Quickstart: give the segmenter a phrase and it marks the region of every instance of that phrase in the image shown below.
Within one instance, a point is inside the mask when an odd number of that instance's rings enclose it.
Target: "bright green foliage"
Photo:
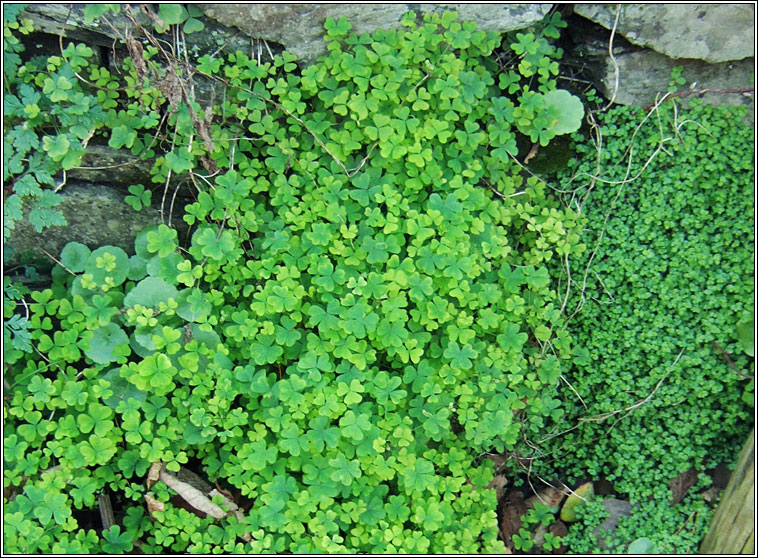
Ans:
[[[560,547],[563,543],[563,538],[556,536],[551,532],[547,532],[544,536],[544,541],[542,545],[542,548],[547,551],[551,551],[556,549]]]
[[[119,525],[114,525],[101,533],[106,542],[102,546],[103,552],[110,554],[122,554],[131,551],[133,547],[132,540],[128,533],[120,533],[121,529]]]
[[[512,538],[515,550],[529,551],[535,545],[535,541],[532,537],[532,533],[537,527],[550,525],[555,519],[554,515],[558,508],[552,508],[538,501],[528,512],[521,517],[522,526],[520,527],[519,532],[514,534]],[[549,551],[559,547],[563,541],[562,537],[557,537],[549,532],[544,535],[543,549]]]
[[[3,325],[4,359],[10,364],[19,359],[23,354],[32,350],[29,318],[16,312],[25,295],[29,294],[28,289],[20,285],[13,284],[8,278],[4,278],[3,285],[4,296],[3,301]]]
[[[686,84],[686,79],[682,75],[684,68],[683,66],[676,66],[672,68],[668,90],[669,93],[676,93],[679,87],[680,86]]]
[[[560,103],[542,99],[555,89],[551,59],[560,55],[542,36],[521,37],[507,87],[496,81],[500,69],[489,57],[498,39],[449,14],[404,17],[404,29],[358,37],[345,20],[325,22],[331,52],[321,62],[298,73],[289,53],[261,65],[241,53],[201,57],[198,69],[227,88],[208,131],[211,141],[198,142],[190,109],[183,100],[161,108],[166,99],[127,62],[127,97],[108,109],[106,140],[146,155],[158,108],[167,109],[172,148],[156,160],[152,180],[164,184],[170,174],[191,174],[205,188],[183,217],[194,229],[187,247],[168,226],[150,227],[137,236],[133,257],[116,247],[66,246],[53,288],[34,294],[28,323],[35,350],[19,354],[7,376],[11,386],[7,485],[17,485],[24,474],[28,496],[53,484],[63,498],[40,518],[17,497],[5,511],[22,529],[47,528],[62,542],[56,520],[77,524],[63,509],[90,506],[87,494],[107,486],[125,502],[124,531],[111,529],[87,547],[120,552],[140,537],[143,552],[345,553],[497,552],[498,548],[491,461],[478,459],[484,452],[513,450],[562,414],[556,400],[559,378],[574,357],[555,288],[562,258],[581,255],[578,216],[554,199],[537,178],[524,178],[514,160],[518,132],[544,143],[576,121],[576,106],[563,116]],[[165,484],[157,483],[152,492],[167,508],[143,522],[143,477],[151,462],[163,461],[171,471],[190,461],[202,476],[239,490],[253,502],[243,519],[203,520],[171,505]],[[165,25],[190,24],[193,8],[161,4],[158,14]],[[54,74],[48,88],[61,99],[79,87],[71,74]],[[12,540],[20,552],[48,551],[52,541],[31,536]],[[52,479],[40,474],[53,460],[61,466]],[[63,144],[53,137],[48,149],[58,156]],[[91,79],[113,83],[101,68]],[[201,161],[219,168],[210,176]],[[540,93],[529,90],[534,73]]]
[[[160,4],[158,12],[160,23],[155,22],[155,28],[157,32],[162,33],[167,32],[168,26],[183,24],[182,28],[184,33],[190,33],[204,30],[204,24],[197,18],[202,12],[196,7],[191,5],[186,8],[179,4]]]
[[[3,10],[4,42],[4,78],[3,181],[8,194],[3,205],[3,238],[7,239],[16,224],[28,210],[27,218],[38,232],[48,227],[67,225],[59,206],[62,198],[56,192],[66,184],[64,172],[80,166],[87,146],[94,137],[102,135],[110,147],[130,149],[132,155],[148,158],[156,156],[152,148],[156,138],[145,138],[143,131],[156,127],[159,122],[158,108],[164,95],[154,86],[139,79],[131,60],[125,63],[125,81],[130,90],[126,95],[136,102],[127,106],[117,91],[123,86],[109,70],[89,64],[95,52],[84,44],[66,43],[59,56],[35,57],[22,65],[20,55],[24,49],[17,35],[27,35],[33,31],[31,20],[23,18],[23,5],[15,5]],[[193,6],[186,8],[178,4],[160,4],[156,25],[166,32],[167,26],[182,23],[185,34],[202,29],[203,25],[198,19],[199,9]],[[151,192],[140,185],[130,186],[126,201],[137,210],[150,204]],[[185,150],[178,155],[170,151],[163,160],[178,173],[190,170],[188,155]],[[87,5],[84,18],[90,20],[121,9],[119,4]],[[148,59],[155,52],[148,49],[145,54]]]

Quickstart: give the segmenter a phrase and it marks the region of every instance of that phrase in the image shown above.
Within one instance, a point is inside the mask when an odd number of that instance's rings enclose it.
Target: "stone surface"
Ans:
[[[673,58],[701,59],[710,62],[720,62],[745,59],[754,56],[755,44],[755,6],[751,4],[630,4],[622,5],[616,30],[630,42],[647,47]],[[609,29],[613,29],[617,8],[616,4],[576,4],[573,12],[600,24]]]
[[[159,190],[163,188],[163,184],[157,184],[152,181],[151,170],[155,162],[154,158],[140,159],[132,155],[127,148],[115,149],[106,145],[89,143],[85,149],[85,153],[79,166],[72,169],[67,173],[67,180],[101,184],[107,184],[119,187],[126,191],[130,185],[142,184],[146,189]],[[181,188],[178,193],[179,197],[191,195],[190,191],[195,189],[188,185],[187,175],[172,174],[169,181],[171,189],[169,194],[173,196],[174,188],[183,183],[185,187]],[[195,170],[203,176],[206,172],[200,168]]]
[[[126,187],[137,184],[142,184],[147,187],[151,186],[150,177],[150,170],[154,164],[153,160],[141,160],[131,155],[128,149],[114,149],[105,145],[89,144],[85,150],[85,154],[79,167],[75,167],[67,173],[69,179],[95,183],[106,183]]]
[[[601,548],[607,549],[603,535],[604,531],[614,532],[617,528],[619,519],[631,515],[632,507],[628,501],[614,498],[605,498],[602,503],[604,507],[609,514],[605,521],[594,529],[594,535],[598,538],[598,542]]]
[[[667,91],[672,69],[677,66],[684,66],[682,76],[687,80],[686,84],[679,87],[680,91],[691,88],[697,90],[716,90],[711,92],[701,94],[704,104],[715,105],[744,105],[748,107],[748,116],[752,117],[754,104],[754,93],[720,93],[714,91],[735,90],[754,90],[754,62],[753,58],[739,61],[711,64],[698,60],[675,60],[651,50],[645,50],[614,56],[619,70],[619,86],[614,99],[617,104],[647,106],[655,102],[657,93],[661,98]],[[614,96],[616,70],[612,60],[608,55],[590,65],[600,91],[606,98],[610,99]],[[684,107],[695,95],[681,97]]]
[[[24,10],[23,17],[31,20],[35,32],[29,37],[20,37],[26,48],[25,56],[43,56],[60,55],[59,35],[63,37],[64,47],[71,41],[84,43],[93,48],[92,62],[115,69],[129,56],[122,37],[129,36],[145,42],[145,36],[139,29],[147,30],[156,37],[164,41],[163,45],[183,58],[185,46],[187,58],[190,62],[196,62],[202,55],[220,51],[231,53],[238,50],[248,53],[262,62],[270,61],[274,55],[281,53],[282,46],[274,43],[264,45],[261,41],[246,36],[236,28],[230,29],[209,18],[203,17],[204,30],[185,35],[186,42],[177,44],[171,35],[154,33],[153,23],[146,11],[139,4],[122,4],[120,14],[109,13],[103,18],[111,24],[104,23],[103,19],[89,22],[84,19],[85,4],[30,4]],[[213,101],[217,102],[224,95],[223,86],[195,74],[195,99],[204,107]],[[164,61],[157,58],[158,66],[165,67]],[[134,21],[127,15],[127,7]]]
[[[35,31],[57,36],[62,34],[64,38],[94,46],[116,49],[124,47],[117,42],[128,33],[131,37],[142,38],[131,19],[126,14],[127,6],[137,24],[149,30],[168,44],[175,44],[171,36],[167,34],[159,35],[153,32],[153,25],[149,16],[141,7],[150,4],[122,4],[120,14],[109,13],[105,16],[112,26],[97,20],[88,23],[84,17],[85,4],[46,4],[29,4],[24,11],[24,17],[31,20]],[[251,41],[249,37],[244,36],[238,31],[227,28],[212,20],[205,18],[203,22],[205,30],[187,35],[187,47],[191,59],[224,47],[229,53],[237,50],[250,51]]]
[[[72,240],[82,243],[93,249],[105,245],[119,246],[130,255],[134,254],[134,239],[145,226],[161,223],[159,208],[160,199],[149,208],[137,212],[124,202],[125,192],[109,185],[80,183],[69,183],[59,192],[63,199],[59,206],[69,225],[62,227],[51,227],[38,233],[26,218],[18,222],[8,242],[4,244],[5,251],[12,250],[9,263],[35,263],[44,271],[54,264],[44,251],[57,258],[65,244]],[[171,225],[178,229],[180,243],[186,240],[188,226],[176,216],[183,214],[183,208],[177,202]]]
[[[246,36],[279,42],[306,64],[314,62],[327,52],[323,26],[327,16],[336,19],[344,15],[352,25],[353,32],[370,33],[377,29],[399,29],[402,16],[411,9],[420,12],[442,12],[448,10],[458,10],[460,21],[467,20],[476,22],[479,29],[489,31],[506,32],[525,27],[539,20],[550,10],[551,4],[381,4],[196,4],[206,15],[225,26],[239,28]]]

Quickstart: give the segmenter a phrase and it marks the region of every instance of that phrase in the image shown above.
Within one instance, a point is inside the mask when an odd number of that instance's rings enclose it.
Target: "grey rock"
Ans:
[[[122,4],[119,14],[109,13],[96,21],[87,21],[84,16],[85,4],[30,4],[24,9],[23,18],[31,20],[35,32],[33,37],[19,37],[29,53],[46,56],[60,55],[59,36],[63,38],[64,47],[71,41],[83,43],[93,48],[92,63],[116,69],[129,56],[123,38],[128,36],[139,40],[144,44],[146,40],[142,30],[146,30],[162,41],[162,45],[180,59],[186,59],[195,64],[201,56],[209,53],[242,51],[259,57],[263,63],[283,50],[279,44],[271,44],[264,50],[263,45],[244,35],[239,30],[228,28],[211,19],[201,16],[205,29],[185,35],[185,42],[176,42],[171,35],[156,33],[146,4]],[[219,82],[210,80],[200,75],[194,75],[194,98],[204,107],[223,98],[225,87]],[[165,60],[159,57],[154,59],[158,67],[165,68]]]
[[[609,515],[604,522],[594,529],[593,534],[597,537],[600,548],[608,550],[604,535],[611,533],[616,530],[620,518],[631,516],[632,506],[628,501],[614,498],[606,498],[602,503]]]
[[[127,188],[132,185],[141,184],[147,187],[150,183],[150,172],[155,160],[142,160],[131,155],[127,149],[114,149],[105,145],[89,144],[86,149],[80,166],[70,170],[67,174],[68,179],[94,183],[106,183],[121,186]]]
[[[85,4],[30,4],[24,10],[24,17],[31,20],[35,31],[46,33],[85,43],[91,46],[111,47],[120,35],[122,30],[132,26],[130,21],[124,12],[126,6],[122,6],[121,14],[110,14],[106,17],[113,23],[113,28],[97,20],[88,22],[84,19]],[[130,5],[130,9],[139,25],[150,26],[150,22],[147,16],[140,10],[138,5]]]
[[[85,4],[30,4],[25,8],[23,17],[31,20],[35,31],[53,35],[95,46],[117,49],[123,48],[121,41],[125,36],[142,39],[139,27],[149,30],[155,36],[166,41],[163,46],[170,45],[177,50],[187,49],[190,60],[195,60],[204,54],[213,52],[223,48],[230,53],[239,50],[245,52],[251,50],[251,40],[238,31],[227,28],[212,20],[203,18],[204,30],[186,35],[186,44],[176,44],[169,34],[158,34],[153,31],[153,23],[146,11],[148,4],[122,4],[119,14],[108,13],[105,17],[109,23],[105,23],[102,19],[88,22],[84,17]]]
[[[4,247],[6,254],[10,248],[11,254],[6,263],[10,265],[25,263],[36,264],[43,272],[55,264],[45,252],[57,258],[65,244],[71,241],[77,241],[93,249],[105,245],[119,246],[129,254],[134,254],[134,241],[137,235],[145,226],[162,223],[158,204],[154,203],[151,207],[137,212],[124,202],[124,192],[109,185],[78,183],[69,183],[59,192],[63,199],[59,207],[69,224],[62,227],[51,227],[38,233],[26,218],[18,222]],[[178,229],[180,242],[186,239],[188,226],[176,216],[183,214],[183,207],[175,207],[171,225]]]
[[[157,184],[152,181],[151,170],[155,162],[154,158],[144,159],[133,156],[128,149],[115,149],[106,145],[96,144],[89,144],[85,149],[85,153],[79,166],[72,169],[67,173],[67,180],[101,184],[109,184],[127,191],[129,186],[140,184],[149,189],[161,189],[164,184]],[[183,184],[190,184],[186,174],[180,175],[172,174],[169,180],[172,197],[175,188]],[[177,195],[179,198],[189,196],[189,188],[180,188]],[[204,175],[202,168],[194,171]],[[62,180],[62,175],[58,179],[58,185]]]
[[[613,56],[618,66],[618,90],[614,92],[616,85],[616,70],[612,59],[606,55],[591,66],[591,71],[595,74],[596,82],[601,92],[609,99],[614,98],[614,102],[625,105],[647,106],[655,102],[657,96],[662,97],[667,91],[672,69],[677,66],[683,66],[682,76],[687,80],[686,84],[679,87],[680,91],[688,89],[713,91],[700,94],[704,104],[715,105],[744,105],[748,107],[748,114],[752,116],[754,104],[754,93],[730,93],[718,92],[726,90],[752,91],[754,87],[754,59],[750,59],[716,64],[711,64],[698,60],[675,60],[651,50],[644,50]],[[685,107],[695,95],[682,96],[682,103]]]
[[[343,16],[347,18],[355,33],[370,33],[378,29],[396,29],[401,27],[401,17],[410,10],[415,10],[419,13],[457,10],[461,21],[474,21],[480,30],[506,32],[525,27],[540,20],[551,8],[552,4],[488,4],[342,4],[197,4],[205,15],[225,26],[239,28],[246,36],[279,42],[305,64],[312,63],[327,52],[323,25],[328,16],[336,20]]]
[[[669,3],[665,4],[631,4],[621,5],[616,31],[632,43],[650,48],[673,58],[701,59],[710,62],[720,62],[743,59],[754,56],[755,44],[755,4],[687,4]],[[617,8],[616,4],[576,4],[573,12],[609,28],[613,29]]]

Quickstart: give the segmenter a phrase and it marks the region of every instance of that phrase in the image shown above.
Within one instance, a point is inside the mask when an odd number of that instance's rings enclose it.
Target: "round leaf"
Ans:
[[[109,382],[113,394],[110,398],[103,398],[103,402],[114,410],[122,400],[126,401],[131,398],[137,399],[136,400],[144,403],[147,393],[139,389],[120,375],[120,368],[117,367],[110,370],[100,378]]]
[[[95,329],[89,343],[89,348],[85,350],[85,355],[98,364],[106,364],[116,361],[119,357],[114,355],[114,349],[120,345],[128,344],[129,340],[126,334],[117,324],[109,323],[108,325]]]
[[[178,290],[164,280],[156,277],[147,277],[139,282],[124,298],[124,302],[125,306],[134,306],[138,304],[146,307],[157,308],[160,302],[166,302],[171,298],[175,298],[178,294]]]
[[[752,357],[754,356],[754,336],[755,330],[754,323],[754,319],[748,318],[737,324],[736,331],[737,338],[742,348],[746,354]]]
[[[584,114],[584,108],[580,99],[567,91],[562,89],[557,89],[547,93],[543,96],[546,108],[552,108],[560,117],[550,126],[550,130],[557,135],[572,133],[580,128]]]
[[[650,539],[646,537],[642,537],[633,541],[629,546],[627,552],[630,554],[657,554],[658,552],[657,546]]]
[[[148,250],[148,233],[155,232],[158,230],[158,225],[151,225],[146,227],[140,231],[135,239],[135,254],[147,262],[155,255]]]
[[[92,275],[98,286],[113,282],[111,286],[117,286],[123,283],[126,279],[130,271],[129,257],[121,248],[113,246],[104,246],[93,251],[87,259],[84,272]]]
[[[130,346],[134,352],[134,353],[143,358],[144,358],[153,354],[156,352],[154,349],[149,349],[144,346],[137,338],[136,334],[133,333],[130,337]]]
[[[146,269],[147,262],[139,256],[135,255],[130,257],[129,261],[130,265],[130,270],[127,279],[134,281],[138,281],[144,278],[147,274],[147,267]]]
[[[210,303],[205,300],[203,293],[200,289],[184,289],[178,294],[177,301],[179,305],[176,311],[177,315],[186,321],[193,322],[201,321],[210,314],[212,307]]]
[[[161,278],[171,284],[177,284],[177,277],[180,272],[178,266],[183,260],[182,256],[174,252],[165,257],[155,256],[148,261],[146,267],[147,273],[152,276]]]
[[[221,344],[221,340],[216,332],[212,330],[208,331],[202,330],[199,324],[193,324],[191,327],[192,337],[198,341],[198,343],[206,345],[208,348],[215,349],[220,342]]]
[[[73,241],[66,244],[61,253],[61,262],[66,268],[72,272],[77,273],[84,271],[87,260],[91,252],[87,246],[78,242]]]

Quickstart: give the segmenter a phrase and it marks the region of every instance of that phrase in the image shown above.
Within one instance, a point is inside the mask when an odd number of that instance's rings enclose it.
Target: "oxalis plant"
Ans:
[[[287,52],[264,64],[239,52],[201,56],[191,71],[223,89],[217,104],[201,108],[184,85],[166,89],[167,79],[185,79],[191,70],[150,43],[141,50],[132,42],[121,76],[91,67],[79,67],[102,92],[119,90],[100,135],[113,146],[156,156],[152,179],[162,185],[178,175],[198,192],[182,217],[194,230],[187,244],[166,224],[150,227],[137,236],[132,257],[116,246],[91,248],[71,241],[60,255],[50,288],[30,293],[17,286],[4,305],[6,318],[25,321],[25,328],[6,328],[5,475],[5,549],[9,552],[238,552],[410,552],[499,552],[488,453],[515,450],[547,421],[560,419],[559,379],[574,357],[555,289],[560,259],[580,252],[577,215],[554,200],[538,180],[522,178],[517,141],[547,143],[553,136],[578,129],[583,111],[577,99],[554,85],[559,52],[548,43],[562,22],[554,15],[533,31],[506,39],[514,60],[502,69],[489,56],[500,40],[449,13],[418,18],[409,12],[400,30],[356,36],[345,19],[325,21],[329,55],[300,72]],[[236,496],[239,510],[221,495],[207,497],[207,518],[181,508],[168,480],[186,469]],[[81,519],[106,495],[112,502],[116,521],[106,529]],[[17,72],[28,84],[46,83],[30,66]],[[166,26],[186,24],[189,13],[173,12]],[[70,60],[45,74],[55,82]]]

